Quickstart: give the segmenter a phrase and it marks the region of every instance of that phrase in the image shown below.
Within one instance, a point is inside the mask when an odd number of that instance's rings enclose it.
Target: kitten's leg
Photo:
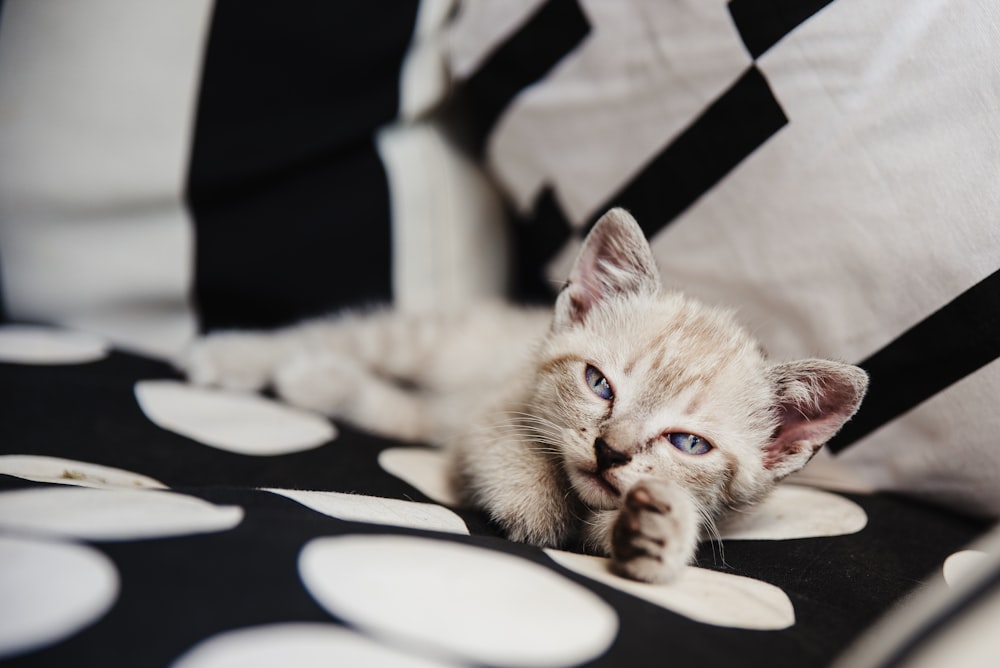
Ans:
[[[186,372],[191,382],[201,385],[211,385],[241,390],[259,390],[271,384],[280,368],[303,356],[320,356],[331,353],[366,361],[367,366],[372,367],[371,360],[384,359],[393,360],[400,352],[381,344],[389,331],[398,328],[399,316],[390,311],[375,311],[364,316],[347,312],[331,317],[307,321],[280,329],[265,331],[227,331],[213,332],[195,341],[177,361],[177,365]]]
[[[296,406],[323,413],[384,436],[406,440],[424,440],[427,417],[417,393],[406,390],[373,373],[367,365],[351,356],[359,348],[352,325],[360,320],[356,317],[315,321],[275,331],[230,331],[213,333],[196,341],[178,363],[192,383],[252,392],[272,385],[281,398]]]
[[[356,427],[387,437],[411,441],[420,441],[428,439],[428,407],[417,392],[405,389],[370,372],[366,366],[352,358],[328,352],[319,354],[296,356],[279,365],[274,376],[273,383],[276,393],[290,404],[342,419]]]
[[[347,313],[271,331],[230,331],[213,333],[196,341],[177,363],[193,383],[252,391],[271,386],[288,403],[323,413],[384,436],[406,440],[441,443],[454,429],[453,425],[467,423],[474,396],[440,396],[395,382],[434,380],[433,358],[447,342],[437,343],[445,319],[433,313],[419,316],[387,311],[376,311],[362,315]]]
[[[416,315],[389,310],[377,310],[363,314],[347,312],[331,317],[307,321],[281,329],[269,331],[225,331],[212,333],[195,341],[177,362],[194,383],[244,390],[258,390],[271,383],[279,367],[303,355],[316,356],[331,353],[356,359],[373,373],[391,378],[422,383],[434,375],[434,359],[447,344],[442,338],[450,331],[447,317],[432,313]]]
[[[450,450],[453,479],[465,501],[486,511],[511,540],[546,547],[562,547],[575,529],[584,509],[575,507],[563,473],[550,457],[532,450],[523,441],[482,437],[458,440]]]
[[[592,510],[586,520],[583,534],[584,548],[589,551],[605,556],[611,557],[611,536],[614,525],[618,518],[620,512],[617,508],[613,510]]]
[[[645,582],[667,582],[677,577],[692,559],[697,546],[700,517],[691,498],[679,485],[665,481],[647,480],[639,483],[627,492],[623,506],[617,511],[603,511],[595,516],[588,538],[592,543],[605,545],[611,557],[612,569],[624,576]]]

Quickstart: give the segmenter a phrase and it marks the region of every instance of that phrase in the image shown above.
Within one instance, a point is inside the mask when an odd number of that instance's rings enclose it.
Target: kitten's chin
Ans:
[[[619,508],[621,501],[621,492],[615,485],[599,474],[580,469],[570,473],[570,482],[582,502],[590,508],[597,510],[605,510]]]

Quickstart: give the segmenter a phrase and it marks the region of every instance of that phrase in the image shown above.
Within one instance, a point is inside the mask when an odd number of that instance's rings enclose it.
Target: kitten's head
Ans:
[[[710,307],[677,293],[663,290],[649,245],[634,218],[618,208],[604,215],[588,236],[556,305],[552,327],[540,351],[534,397],[529,411],[550,426],[547,442],[556,443],[567,477],[582,502],[594,508],[618,508],[626,490],[643,478],[668,478],[684,486],[708,513],[757,501],[777,481],[804,466],[814,454],[855,413],[868,384],[863,370],[847,364],[813,359],[777,364],[767,361],[758,344],[728,311]]]

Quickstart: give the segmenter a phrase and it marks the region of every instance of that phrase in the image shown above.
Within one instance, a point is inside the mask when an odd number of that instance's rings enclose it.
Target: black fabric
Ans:
[[[311,0],[290,6],[273,0],[219,0],[215,6],[203,67],[187,192],[195,223],[196,253],[194,296],[205,328],[276,325],[346,305],[391,299],[390,211],[386,175],[374,147],[374,132],[397,115],[399,70],[414,27],[417,2],[394,3],[391,9],[363,3],[344,5]]]
[[[757,58],[802,23],[829,4],[833,0],[731,0],[728,4],[730,14],[751,56]]]
[[[904,333],[860,364],[870,375],[869,391],[858,413],[827,446],[836,453],[843,450],[872,432],[1000,357],[1000,270],[998,270]]]
[[[563,569],[537,548],[506,541],[476,512],[458,509],[472,536],[457,536],[332,519],[258,488],[275,486],[349,492],[407,500],[430,501],[420,491],[380,469],[377,454],[394,443],[345,429],[335,441],[304,453],[270,457],[252,457],[220,451],[159,428],[143,416],[132,393],[135,381],[177,377],[174,371],[163,364],[117,352],[104,360],[90,364],[42,366],[0,364],[0,400],[6,408],[0,431],[3,453],[57,456],[123,468],[161,479],[176,491],[244,509],[246,518],[233,530],[181,537],[89,543],[112,560],[123,582],[119,596],[109,614],[61,642],[2,662],[14,666],[100,665],[105,666],[167,665],[200,641],[227,630],[288,621],[338,622],[311,599],[299,580],[296,561],[301,548],[314,537],[350,534],[399,534],[453,541],[500,551],[539,563],[590,589],[614,608],[620,619],[620,632],[611,649],[588,666],[661,666],[667,656],[675,666],[735,665],[824,666],[885,610],[937,571],[946,556],[975,537],[985,526],[978,521],[891,495],[851,496],[869,515],[868,527],[854,535],[779,541],[727,541],[723,560],[716,545],[704,544],[697,558],[702,567],[756,578],[782,588],[794,604],[797,623],[788,630],[761,632],[704,625]],[[47,485],[0,474],[0,491]]]
[[[472,148],[474,152],[481,153],[488,135],[505,108],[520,91],[546,75],[562,58],[573,50],[590,32],[590,26],[577,0],[548,0],[514,33],[493,52],[462,85],[460,90],[464,103],[468,106]]]

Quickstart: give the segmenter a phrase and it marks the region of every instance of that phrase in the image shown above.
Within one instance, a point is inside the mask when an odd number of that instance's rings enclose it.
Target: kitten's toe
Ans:
[[[677,485],[656,481],[647,481],[638,484],[629,491],[611,533],[612,568],[620,574],[633,579],[649,582],[667,582],[677,577],[692,557],[695,548],[697,535],[696,512],[689,497]]]

